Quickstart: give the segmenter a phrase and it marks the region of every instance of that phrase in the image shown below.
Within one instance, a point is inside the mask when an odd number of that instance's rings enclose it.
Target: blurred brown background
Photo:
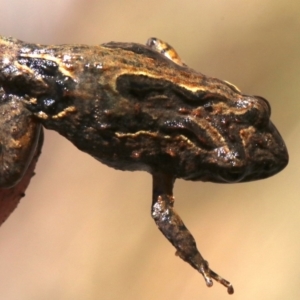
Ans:
[[[0,0],[0,35],[15,37],[26,41],[49,44],[72,43],[98,44],[110,41],[144,42],[151,36],[159,37],[173,45],[187,64],[205,74],[228,80],[238,86],[244,93],[263,95],[272,104],[272,119],[285,139],[290,153],[290,164],[283,172],[267,180],[237,185],[222,185],[177,181],[175,186],[176,208],[196,239],[200,250],[213,269],[232,282],[237,293],[228,297],[225,289],[217,283],[209,290],[199,274],[174,255],[174,250],[156,227],[150,216],[151,192],[151,177],[148,173],[115,171],[80,152],[66,140],[54,132],[47,131],[44,149],[37,168],[37,174],[18,208],[0,229],[0,300],[50,300],[140,299],[144,300],[195,299],[236,299],[249,300],[300,299],[300,160],[299,156],[300,138],[300,2],[296,0],[209,1],[189,0],[182,1],[168,0],[90,1],[76,0],[70,1]]]

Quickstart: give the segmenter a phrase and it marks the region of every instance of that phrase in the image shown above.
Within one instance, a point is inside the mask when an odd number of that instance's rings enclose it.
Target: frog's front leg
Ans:
[[[208,264],[198,251],[195,240],[189,231],[185,226],[179,215],[175,212],[174,207],[173,186],[175,179],[173,176],[167,174],[156,172],[158,173],[153,173],[153,193],[152,216],[160,230],[176,249],[176,254],[202,274],[208,287],[213,285],[213,279],[225,286],[229,294],[233,294],[234,290],[231,283],[221,277],[209,268]]]

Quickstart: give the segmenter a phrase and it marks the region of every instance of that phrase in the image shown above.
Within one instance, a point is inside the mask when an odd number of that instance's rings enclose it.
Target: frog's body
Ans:
[[[270,120],[270,107],[267,101],[260,97],[243,95],[236,87],[227,82],[205,76],[189,68],[182,62],[173,48],[156,39],[149,39],[147,46],[129,43],[110,43],[99,46],[70,45],[54,46],[46,46],[24,43],[18,40],[2,38],[0,42],[0,83],[6,95],[14,95],[46,128],[55,130],[64,136],[80,149],[106,164],[117,169],[126,170],[145,170],[151,173],[154,179],[152,216],[161,230],[177,249],[179,255],[204,275],[209,286],[213,277],[231,289],[231,285],[210,270],[196,248],[195,242],[177,214],[173,210],[173,200],[172,191],[174,180],[178,178],[218,182],[240,182],[266,178],[282,170],[288,162],[288,154],[282,138]]]
[[[137,44],[111,43],[93,47],[78,45],[50,46],[38,46],[34,44],[26,44],[13,40],[6,40],[11,46],[6,46],[7,65],[2,62],[3,84],[7,92],[21,94],[28,107],[39,119],[46,128],[54,129],[74,143],[79,149],[88,153],[102,162],[117,169],[130,170],[164,171],[179,178],[220,182],[245,181],[269,177],[283,168],[287,162],[286,148],[279,134],[269,119],[270,112],[268,103],[260,97],[242,95],[238,89],[224,81],[207,77],[187,67],[174,63],[164,56],[149,47]],[[21,75],[16,76],[16,69]]]

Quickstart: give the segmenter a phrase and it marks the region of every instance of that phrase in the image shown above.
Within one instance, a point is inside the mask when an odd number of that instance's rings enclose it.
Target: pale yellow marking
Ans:
[[[10,65],[12,64],[17,68],[18,72],[22,73],[33,74],[34,74],[33,70],[27,66],[19,63],[20,62],[13,60],[15,59],[10,59],[10,57],[6,57],[6,55],[2,60],[3,64],[6,65]]]
[[[193,142],[186,137],[182,135],[180,135],[178,136],[188,144],[191,146],[198,148]]]
[[[154,74],[150,74],[149,72],[141,71],[135,70],[137,71],[128,72],[128,70],[124,69],[124,71],[119,73],[117,76],[117,77],[121,76],[125,74],[140,75],[148,77],[148,78],[157,79],[161,80],[162,78],[172,83],[172,80],[171,78],[169,79],[168,77],[164,78],[162,76]],[[209,92],[209,88],[193,86],[177,83],[173,83],[173,84],[181,87],[185,89],[194,93],[197,92],[202,91],[206,92],[205,91]]]
[[[57,119],[62,118],[66,116],[70,113],[73,113],[77,111],[76,108],[77,107],[71,106],[70,106],[66,108],[62,111],[57,114],[52,116],[52,119]]]
[[[131,133],[122,133],[116,132],[115,135],[120,138],[129,137],[136,137],[140,135],[146,135],[154,137],[157,137],[157,132],[141,131],[137,131],[139,132]],[[179,139],[179,138],[183,140],[188,144],[194,147],[198,147],[195,144],[186,137],[182,135],[180,135],[175,139]],[[168,135],[164,135],[163,138],[166,139],[173,139],[175,138]]]
[[[30,98],[29,103],[32,104],[37,104],[37,98]]]
[[[116,132],[115,135],[119,137],[135,137],[139,135],[147,135],[155,137],[157,136],[157,133],[155,132],[144,131],[142,130],[143,131],[138,131],[134,133],[122,133]],[[167,135],[166,137],[168,137]]]
[[[249,137],[253,136],[256,131],[256,129],[252,126],[247,127],[249,128],[244,128],[240,130],[239,134],[243,144],[244,148],[246,149],[248,144],[247,142],[249,141]]]
[[[241,93],[241,90],[236,86],[230,82],[229,81],[223,80],[223,81],[232,87],[236,90]]]
[[[14,64],[18,69],[19,72],[23,73],[34,74],[34,73],[32,69],[25,65],[20,64],[16,61],[15,60]]]
[[[41,111],[35,114],[38,118],[46,120],[50,117],[45,113],[46,112]]]

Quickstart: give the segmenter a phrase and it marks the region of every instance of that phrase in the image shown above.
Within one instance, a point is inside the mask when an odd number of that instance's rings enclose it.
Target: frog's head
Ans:
[[[206,100],[202,104],[194,108],[187,116],[182,116],[172,123],[173,133],[175,132],[174,127],[178,128],[178,135],[181,131],[187,141],[185,147],[180,154],[181,159],[180,162],[183,173],[180,177],[191,180],[199,180],[226,183],[251,181],[269,177],[281,171],[288,164],[288,153],[284,142],[280,134],[270,119],[271,111],[268,101],[261,97],[257,96],[248,96],[237,93],[236,95],[228,98],[216,97],[213,95],[206,95]],[[184,138],[180,143],[182,145]]]
[[[120,78],[117,86],[120,94],[134,103],[138,103],[140,110],[149,118],[140,123],[137,129],[144,130],[135,135],[140,161],[146,162],[156,170],[172,173],[177,177],[189,180],[197,180],[228,183],[250,181],[269,177],[281,171],[288,164],[288,154],[284,142],[276,128],[270,120],[271,110],[268,101],[261,97],[244,95],[234,86],[226,82],[204,76],[198,73],[187,74],[188,69],[178,68],[177,82],[167,81],[162,78],[158,79],[125,75]],[[142,148],[147,137],[147,149]],[[180,77],[180,70],[184,76]],[[147,135],[147,130],[152,133]],[[122,134],[123,139],[127,134]],[[123,128],[123,133],[127,130]]]
[[[210,162],[218,161],[218,166],[215,174],[209,174],[208,178],[212,175],[212,181],[229,182],[239,182],[250,181],[269,177],[281,171],[288,164],[288,153],[284,142],[280,134],[270,119],[271,113],[271,109],[268,101],[261,97],[257,96],[249,96],[243,95],[236,101],[232,101],[229,105],[226,113],[214,117],[214,124],[225,143],[221,146],[217,146],[211,153]]]
[[[233,85],[227,82],[205,76],[186,67],[174,65],[170,66],[158,65],[159,75],[141,75],[122,74],[117,81],[117,92],[132,105],[132,112],[120,108],[119,111],[124,111],[124,119],[131,114],[130,120],[131,128],[122,127],[121,141],[131,138],[134,131],[135,147],[132,151],[137,162],[147,164],[157,171],[167,172],[188,180],[199,180],[217,182],[241,182],[265,178],[274,175],[283,169],[288,164],[288,155],[286,147],[282,138],[270,119],[271,111],[268,101],[261,97],[244,95]],[[134,122],[136,116],[134,107],[139,107],[139,122]]]
[[[213,175],[210,172],[208,179],[212,176],[212,181],[229,182],[239,182],[250,181],[269,177],[281,171],[288,164],[288,153],[284,142],[279,132],[270,119],[270,107],[267,101],[260,97],[254,97],[244,96],[244,99],[248,99],[253,105],[246,113],[238,114],[233,117],[225,116],[219,118],[219,128],[223,127],[220,131],[226,142],[224,146],[216,147],[211,157],[212,161],[218,159],[218,167]]]

